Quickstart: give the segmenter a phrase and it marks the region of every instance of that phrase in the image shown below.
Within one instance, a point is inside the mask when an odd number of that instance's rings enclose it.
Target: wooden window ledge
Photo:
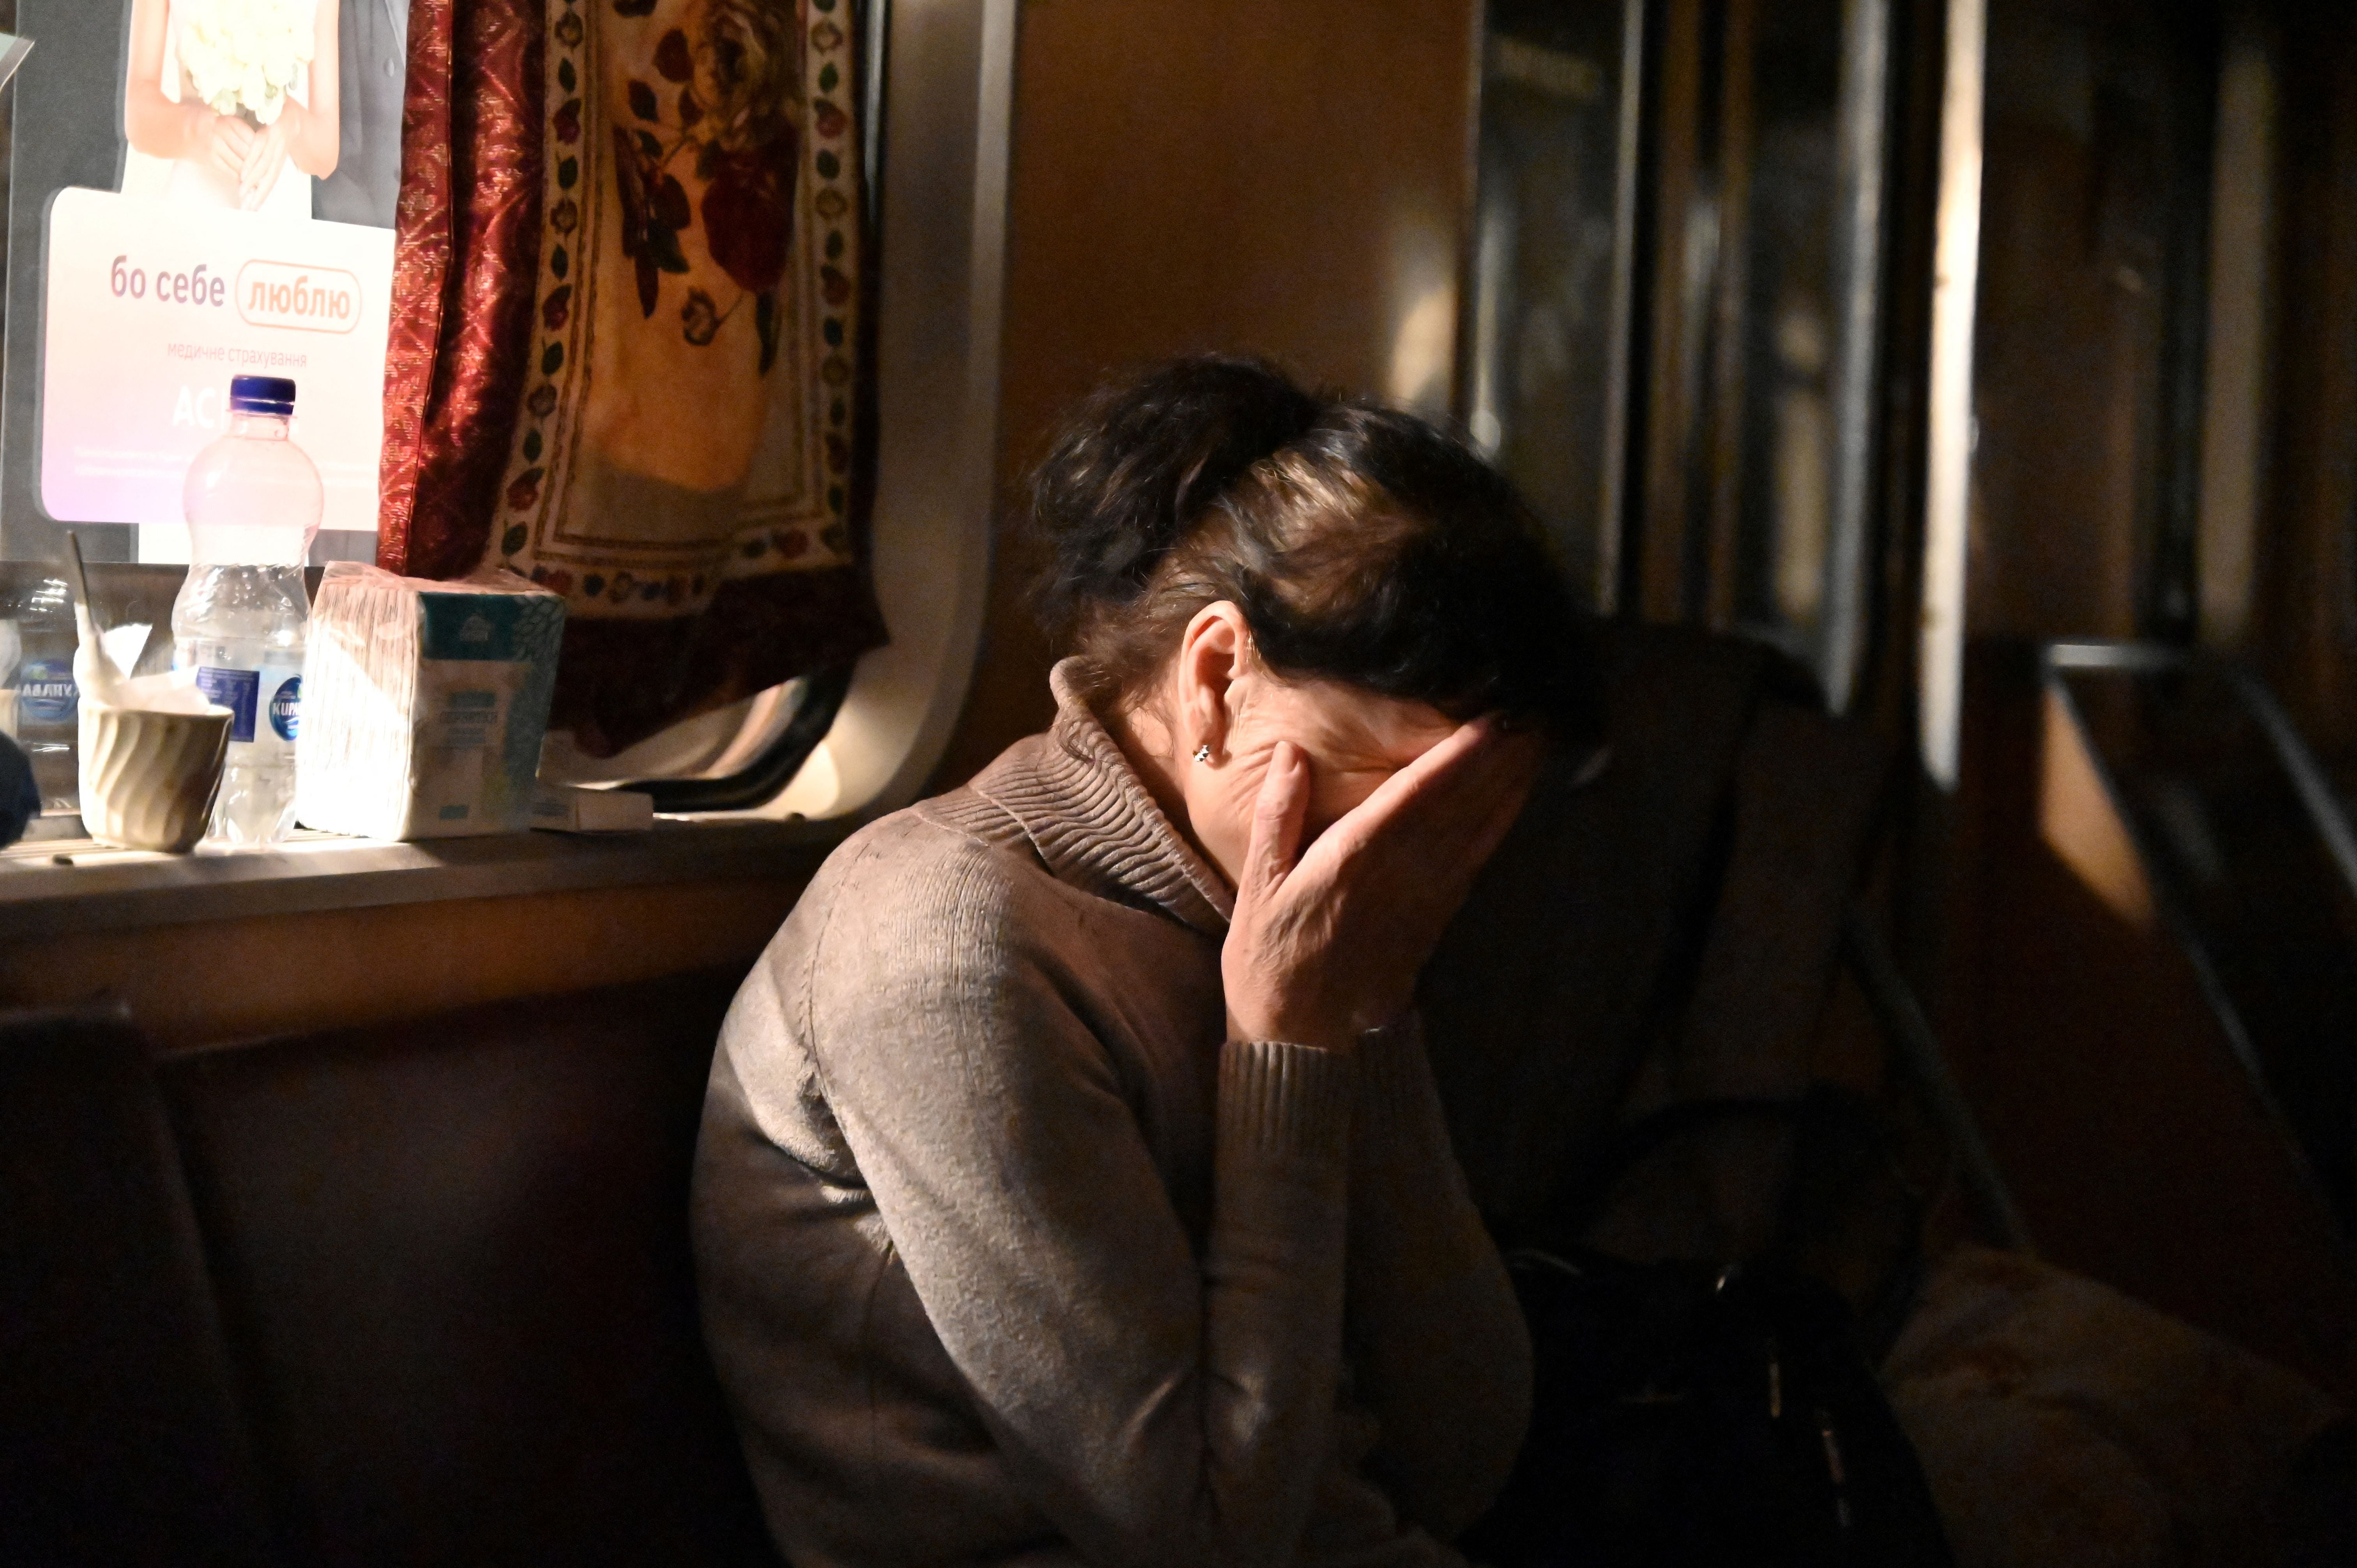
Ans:
[[[167,854],[109,848],[83,839],[25,843],[0,852],[0,943],[81,933],[440,901],[715,880],[805,880],[845,832],[845,823],[745,819],[664,819],[648,832],[607,836],[539,832],[399,843],[302,832],[274,849]]]

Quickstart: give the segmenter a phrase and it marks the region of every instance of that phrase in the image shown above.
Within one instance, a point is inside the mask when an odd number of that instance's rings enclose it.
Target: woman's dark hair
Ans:
[[[1329,679],[1467,717],[1490,710],[1542,718],[1567,738],[1593,739],[1599,726],[1587,627],[1528,508],[1501,474],[1460,443],[1419,417],[1356,400],[1308,393],[1265,362],[1207,355],[1173,361],[1091,396],[1065,426],[1032,478],[1031,522],[1051,558],[1034,592],[1043,622],[1079,656],[1082,689],[1102,712],[1134,699],[1175,648],[1186,625],[1203,606],[1226,599],[1242,609],[1261,658],[1280,677]]]

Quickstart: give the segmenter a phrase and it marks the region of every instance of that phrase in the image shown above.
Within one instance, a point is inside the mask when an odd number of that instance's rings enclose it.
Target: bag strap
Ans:
[[[1612,1130],[1567,1189],[1562,1202],[1577,1229],[1585,1230],[1598,1216],[1615,1184],[1661,1148],[1695,1131],[1721,1122],[1752,1119],[1798,1128],[1809,1104],[1805,1098],[1743,1097],[1706,1097],[1675,1102]]]
[[[1828,1084],[1794,1097],[1706,1097],[1674,1102],[1613,1131],[1566,1192],[1563,1210],[1577,1235],[1592,1225],[1619,1181],[1652,1155],[1679,1139],[1717,1124],[1746,1122],[1782,1126],[1803,1140],[1813,1126],[1842,1120],[1862,1132],[1905,1195],[1910,1213],[1905,1240],[1859,1306],[1860,1333],[1878,1353],[1893,1339],[1920,1283],[1923,1197],[1906,1177],[1886,1129],[1857,1100]],[[1781,1251],[1801,1230],[1796,1212],[1802,1194],[1789,1183],[1779,1207],[1778,1240],[1770,1254]],[[1796,1158],[1805,1156],[1796,1144]]]

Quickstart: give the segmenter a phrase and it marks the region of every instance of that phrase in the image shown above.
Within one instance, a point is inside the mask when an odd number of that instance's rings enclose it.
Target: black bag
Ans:
[[[1534,1338],[1536,1381],[1534,1423],[1501,1501],[1458,1545],[1476,1562],[1501,1568],[1652,1568],[1656,1565],[1807,1565],[1811,1568],[1948,1568],[1953,1560],[1920,1465],[1878,1383],[1846,1302],[1832,1289],[1788,1264],[1633,1263],[1583,1247],[1510,1252],[1508,1260]],[[1587,1192],[1598,1196],[1636,1158],[1710,1118],[1741,1115],[1788,1119],[1805,1133],[1804,1101],[1706,1101],[1680,1106],[1631,1131]],[[1911,1276],[1912,1251],[1897,1267]]]

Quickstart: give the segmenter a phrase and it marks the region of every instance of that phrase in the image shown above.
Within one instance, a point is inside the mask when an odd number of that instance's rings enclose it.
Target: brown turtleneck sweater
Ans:
[[[1414,1023],[1370,1036],[1347,1055],[1282,1042],[1225,1042],[1219,955],[1232,894],[1181,839],[1058,670],[1055,728],[1017,744],[967,787],[874,823],[834,852],[746,983],[725,1025],[707,1097],[692,1203],[705,1329],[775,1539],[796,1568],[915,1568],[919,1564],[1291,1564],[1364,1568],[1462,1563],[1445,1545],[1502,1486],[1528,1414],[1530,1348],[1507,1278],[1464,1189]]]

